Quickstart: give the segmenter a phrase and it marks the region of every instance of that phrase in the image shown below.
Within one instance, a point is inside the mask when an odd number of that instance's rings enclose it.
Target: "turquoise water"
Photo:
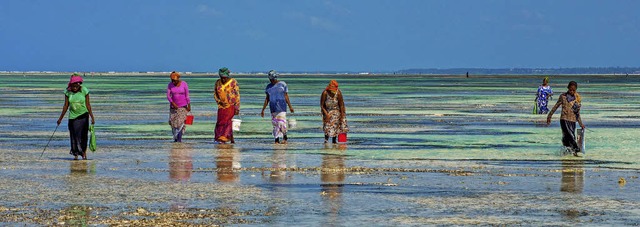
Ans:
[[[215,77],[186,75],[181,78],[189,83],[195,124],[188,127],[183,144],[171,144],[166,95],[168,76],[86,76],[84,85],[90,89],[98,140],[98,152],[89,154],[90,161],[73,162],[68,154],[68,133],[64,121],[41,159],[40,154],[53,130],[64,100],[63,90],[69,77],[60,75],[1,76],[8,86],[0,88],[4,95],[0,99],[0,162],[5,166],[0,172],[4,186],[0,192],[14,196],[0,205],[7,208],[18,207],[24,202],[44,197],[28,207],[57,210],[76,205],[99,207],[102,215],[127,219],[122,213],[138,207],[158,211],[210,209],[227,206],[243,215],[218,224],[238,224],[240,219],[253,223],[355,225],[376,223],[385,225],[406,224],[523,224],[527,225],[622,224],[639,224],[640,216],[638,189],[640,161],[636,139],[640,125],[640,77],[584,75],[551,76],[556,99],[570,80],[577,80],[583,100],[582,116],[587,128],[587,152],[585,157],[562,156],[558,110],[549,128],[544,123],[546,116],[530,114],[540,76],[474,76],[350,75],[313,76],[283,75],[295,112],[287,117],[298,120],[297,128],[289,130],[289,145],[272,145],[270,119],[259,116],[263,101],[266,76],[236,76],[241,88],[241,131],[235,134],[237,143],[233,147],[213,145],[216,108],[211,92]],[[345,98],[350,131],[348,145],[323,145],[319,104],[320,94],[330,79],[337,79]],[[40,189],[24,193],[25,188],[35,186]],[[109,223],[94,217],[93,223]],[[129,193],[128,187],[144,192]],[[74,196],[69,190],[83,191]],[[23,186],[25,179],[36,179]]]

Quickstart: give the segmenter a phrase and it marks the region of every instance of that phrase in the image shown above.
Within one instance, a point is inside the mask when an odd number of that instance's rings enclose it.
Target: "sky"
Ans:
[[[212,72],[221,67],[227,67],[236,72],[287,71],[391,71],[416,68],[532,68],[640,66],[640,1],[632,0],[450,0],[333,0],[242,0],[224,1],[202,0],[0,0],[0,71],[155,71]]]

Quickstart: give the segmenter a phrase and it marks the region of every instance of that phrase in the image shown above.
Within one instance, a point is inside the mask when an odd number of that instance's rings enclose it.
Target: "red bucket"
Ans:
[[[185,124],[190,125],[192,125],[194,120],[194,116],[192,115],[187,115],[185,120]]]
[[[346,143],[347,141],[347,133],[340,133],[338,136],[338,142],[341,143]]]

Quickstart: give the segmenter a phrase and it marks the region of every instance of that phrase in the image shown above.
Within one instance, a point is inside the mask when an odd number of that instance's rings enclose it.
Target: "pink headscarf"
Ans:
[[[82,83],[83,81],[82,77],[79,75],[74,73],[71,77],[69,82],[68,85],[67,90],[70,90],[71,84],[78,83]]]

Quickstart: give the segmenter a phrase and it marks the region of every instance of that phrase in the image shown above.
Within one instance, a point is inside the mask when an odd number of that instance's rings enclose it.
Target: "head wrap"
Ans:
[[[230,70],[228,68],[224,67],[222,68],[220,68],[218,73],[220,77],[229,77],[230,74]]]
[[[180,74],[174,71],[170,74],[171,81],[172,80],[176,80],[180,78]]]
[[[549,77],[547,76],[543,79],[543,83],[548,83],[549,81]]]
[[[67,90],[70,90],[71,85],[75,83],[82,83],[83,81],[82,77],[79,74],[75,73],[73,74],[72,75],[68,84]]]
[[[338,82],[335,80],[331,80],[325,90],[330,91],[337,91],[338,89]]]
[[[277,79],[279,75],[279,73],[278,73],[274,70],[270,70],[268,73],[268,78],[271,80]]]

